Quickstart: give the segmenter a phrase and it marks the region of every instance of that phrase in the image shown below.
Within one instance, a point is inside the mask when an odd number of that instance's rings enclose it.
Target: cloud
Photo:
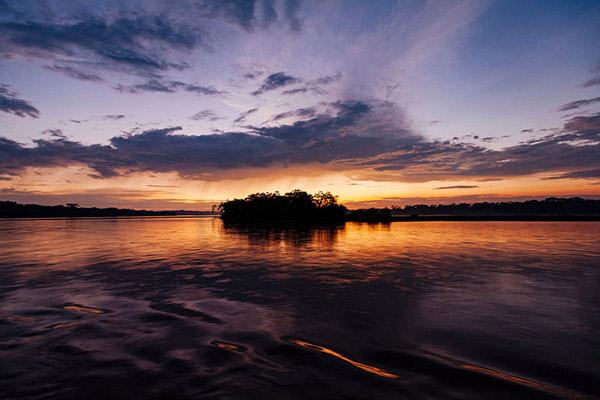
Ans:
[[[600,179],[600,168],[596,169],[574,171],[555,176],[543,178],[543,180],[571,179]]]
[[[565,123],[564,128],[565,131],[570,131],[578,133],[580,136],[584,136],[592,138],[597,138],[600,134],[600,113],[589,116],[577,116],[572,118]]]
[[[150,79],[140,84],[128,85],[119,85],[115,86],[116,90],[123,93],[129,93],[136,94],[142,92],[149,92],[172,93],[183,91],[205,95],[217,95],[226,93],[225,91],[219,90],[211,86],[202,86],[186,83],[180,81],[156,79]]]
[[[291,30],[296,31],[301,30],[301,21],[299,15],[299,2],[296,0],[255,0],[233,1],[211,0],[200,0],[194,3],[195,11],[199,12],[201,16],[212,18],[221,18],[243,28],[248,31],[252,31],[258,27],[267,28],[278,20],[280,20],[287,24]]]
[[[582,87],[587,88],[593,86],[600,85],[600,78],[594,78],[584,82],[582,85]]]
[[[205,109],[198,112],[192,116],[191,115],[190,119],[195,120],[202,120],[215,121],[225,119],[222,117],[220,117],[215,114],[212,110]]]
[[[69,19],[60,19],[49,14],[47,18],[27,18],[27,16],[14,20],[3,19],[0,23],[0,46],[3,57],[12,57],[19,56],[25,58],[56,59],[62,57],[69,59],[82,59],[102,63],[106,67],[123,67],[131,70],[165,70],[182,66],[169,61],[166,52],[160,51],[162,47],[181,50],[190,50],[203,43],[203,37],[198,30],[170,19],[158,16],[133,15],[132,17],[123,17],[112,20],[101,15],[92,15],[88,13],[81,13],[79,18],[72,14]],[[62,73],[70,73],[68,69],[59,67],[55,69]]]
[[[284,90],[281,95],[291,95],[305,93],[309,92],[315,95],[324,95],[328,92],[322,87],[339,81],[342,76],[339,72],[334,75],[328,75],[312,80],[306,81],[302,86],[290,89]],[[294,83],[299,83],[304,82],[300,79]]]
[[[247,110],[247,111],[240,114],[233,122],[234,126],[236,124],[240,124],[240,123],[245,121],[248,116],[258,111],[258,108],[254,108]]]
[[[28,117],[38,118],[40,113],[38,109],[31,105],[28,101],[18,98],[16,92],[10,90],[8,85],[0,84],[0,111],[13,114],[22,117],[30,116]]]
[[[223,25],[229,25],[250,32],[258,28],[266,28],[277,22],[288,25],[292,31],[300,30],[299,3],[294,0],[256,0],[234,1],[208,0],[176,0],[165,2],[134,0],[125,2],[111,1],[100,4],[74,0],[41,3],[28,1],[3,3],[3,10],[0,14],[0,58],[10,59],[19,58],[29,61],[41,60],[52,62],[46,68],[75,79],[100,82],[103,78],[95,72],[108,70],[143,76],[188,68],[185,60],[196,48],[211,52],[216,44],[215,38],[223,32]],[[65,64],[76,63],[85,70]]]
[[[107,178],[136,171],[175,172],[188,177],[204,177],[204,173],[227,169],[254,168],[315,163],[326,163],[339,159],[369,156],[376,154],[396,143],[388,132],[375,130],[372,134],[366,125],[376,128],[381,119],[370,115],[371,106],[361,102],[337,102],[332,104],[333,115],[323,114],[307,120],[272,128],[253,128],[248,132],[229,132],[218,134],[192,135],[175,134],[182,129],[178,127],[151,130],[136,134],[129,134],[113,137],[108,145],[86,145],[65,139],[51,140],[41,139],[34,141],[35,147],[28,147],[8,139],[0,139],[0,174],[13,175],[28,167],[58,167],[76,164],[83,164],[94,170],[97,177]],[[256,111],[248,110],[243,116]]]
[[[565,123],[563,129],[538,139],[533,139],[521,144],[496,150],[470,144],[447,141],[420,141],[396,150],[391,150],[371,158],[351,161],[352,167],[362,170],[359,175],[363,179],[410,181],[420,182],[429,180],[442,179],[478,178],[524,176],[538,173],[589,169],[600,164],[600,114],[589,116],[574,117]],[[343,161],[339,168],[343,168],[349,162]]]
[[[53,138],[60,139],[67,139],[67,137],[63,132],[61,129],[47,129],[43,131],[42,130],[42,134],[47,135]]]
[[[252,95],[259,95],[267,91],[271,91],[280,88],[293,84],[301,82],[300,79],[282,72],[278,72],[270,75],[266,78],[260,88],[253,92],[252,91]]]
[[[523,129],[522,128],[521,133],[532,133],[533,131],[533,129],[529,128],[527,129]]]
[[[586,99],[575,101],[565,104],[558,108],[558,111],[566,111],[573,110],[596,103],[600,103],[600,97],[594,97],[596,98]]]
[[[61,65],[56,64],[52,65],[47,65],[43,67],[46,69],[63,74],[64,75],[76,79],[84,81],[97,82],[103,81],[103,78],[96,74],[82,71],[74,67],[67,65]]]
[[[106,120],[119,120],[125,118],[125,115],[121,114],[111,114],[107,115],[104,115],[102,118]]]
[[[236,177],[244,177],[244,170],[260,168],[284,168],[292,166],[319,166],[320,170],[343,172],[358,179],[425,182],[423,181],[470,179],[485,180],[544,173],[574,174],[600,169],[600,114],[574,117],[566,122],[561,130],[517,145],[495,150],[471,144],[446,141],[430,141],[408,129],[394,105],[388,102],[339,101],[323,105],[325,111],[303,120],[274,127],[247,127],[245,132],[228,132],[198,135],[183,134],[180,127],[156,129],[113,137],[108,145],[99,144],[87,145],[61,138],[35,140],[32,148],[8,139],[0,139],[0,174],[6,176],[16,175],[28,167],[61,167],[71,165],[85,165],[92,169],[96,177],[106,178],[138,172],[175,172],[184,177],[196,179],[218,179],[234,169]],[[251,109],[237,117],[238,123],[257,110]]]
[[[480,186],[474,185],[455,185],[451,186],[447,186],[439,187],[435,188],[435,190],[457,189],[468,189],[477,188]]]
[[[288,118],[295,117],[299,117],[303,118],[312,117],[316,115],[316,109],[313,107],[306,107],[298,109],[277,114],[271,117],[269,121],[277,121]]]
[[[599,64],[595,66],[594,71],[598,74],[597,77],[588,80],[580,85],[584,88],[592,87],[593,86],[600,85],[600,64]]]

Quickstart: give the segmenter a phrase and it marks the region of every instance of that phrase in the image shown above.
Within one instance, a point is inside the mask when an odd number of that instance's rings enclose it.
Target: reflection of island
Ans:
[[[228,235],[233,235],[237,237],[245,237],[250,245],[256,246],[269,247],[278,246],[281,251],[281,246],[297,248],[313,245],[317,243],[321,246],[329,248],[335,244],[339,233],[344,231],[344,225],[334,225],[316,226],[297,224],[291,226],[287,226],[282,224],[260,225],[255,225],[224,223],[222,232]]]

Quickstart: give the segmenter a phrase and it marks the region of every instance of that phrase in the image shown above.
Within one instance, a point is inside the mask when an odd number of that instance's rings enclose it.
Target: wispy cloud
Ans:
[[[48,70],[57,72],[69,77],[80,80],[85,81],[96,82],[100,82],[104,79],[97,74],[89,72],[85,72],[81,70],[69,65],[64,65],[54,64],[52,65],[43,66]]]
[[[234,126],[235,124],[239,124],[245,121],[248,116],[258,111],[258,108],[252,108],[240,114],[233,122]]]
[[[4,85],[0,84],[0,111],[16,115],[16,116],[23,117],[30,116],[28,117],[38,118],[40,114],[39,110],[26,100],[18,98],[18,94],[10,89],[8,85]]]
[[[202,120],[215,121],[224,119],[223,117],[219,117],[219,116],[215,114],[215,112],[211,110],[206,109],[204,110],[199,111],[192,116],[191,115],[190,119],[195,120]]]
[[[468,189],[477,188],[480,186],[474,185],[453,185],[451,186],[447,186],[439,187],[435,188],[435,190],[439,190],[456,189]]]
[[[136,93],[147,92],[170,93],[181,91],[189,92],[204,95],[215,95],[224,94],[227,92],[215,88],[211,86],[203,86],[172,80],[150,79],[142,83],[131,85],[119,85],[115,86],[116,90],[123,93]]]
[[[563,105],[558,108],[559,111],[567,111],[579,109],[579,108],[594,104],[596,103],[600,103],[600,97],[594,97],[596,98],[585,99],[571,102]]]
[[[253,92],[252,91],[252,95],[259,95],[265,92],[270,91],[287,86],[300,82],[300,79],[291,75],[289,75],[283,72],[278,72],[270,75],[265,79],[260,88]]]

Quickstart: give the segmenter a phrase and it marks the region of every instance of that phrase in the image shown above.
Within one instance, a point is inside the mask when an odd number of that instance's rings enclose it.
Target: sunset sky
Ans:
[[[88,206],[205,210],[217,202],[259,191],[331,191],[350,207],[574,196],[600,198],[600,1],[312,1],[276,0],[236,1],[207,0],[141,1],[18,1],[0,1],[0,200],[46,204],[77,203]]]

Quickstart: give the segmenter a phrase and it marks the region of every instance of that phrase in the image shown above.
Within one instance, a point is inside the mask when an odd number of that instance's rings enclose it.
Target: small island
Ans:
[[[223,202],[217,208],[224,222],[239,223],[328,223],[342,223],[346,220],[347,208],[337,203],[337,198],[329,192],[319,192],[313,195],[300,190],[294,190],[283,195],[278,192],[270,193],[260,193],[252,194],[243,199],[236,199]]]

